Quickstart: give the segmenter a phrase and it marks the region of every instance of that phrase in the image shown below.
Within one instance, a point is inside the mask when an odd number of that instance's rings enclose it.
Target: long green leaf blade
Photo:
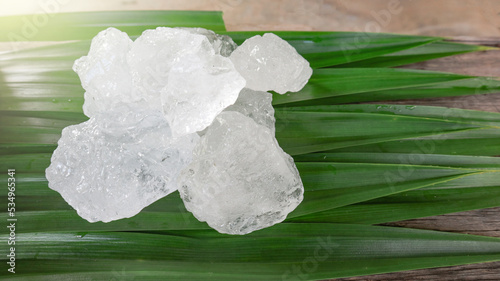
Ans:
[[[300,92],[283,95],[274,95],[273,105],[278,106],[295,106],[337,103],[359,97],[367,96],[368,100],[397,99],[436,96],[444,96],[493,92],[500,89],[500,82],[492,79],[480,78],[472,79],[468,76],[436,72],[400,69],[383,69],[374,68],[370,69],[316,69],[310,81]],[[83,91],[77,75],[70,70],[73,60],[69,62],[48,69],[46,63],[37,71],[32,62],[19,63],[23,70],[16,71],[6,66],[2,69],[9,70],[10,75],[4,76],[4,83],[0,83],[0,88],[10,91],[4,95],[0,109],[7,110],[38,110],[42,109],[49,110],[81,111]],[[450,89],[462,89],[460,93]],[[421,88],[427,85],[428,88]],[[26,71],[29,67],[30,71]]]
[[[331,152],[359,152],[364,153],[368,152],[401,153],[417,153],[434,154],[457,155],[492,156],[500,156],[500,133],[498,129],[484,129],[477,130],[472,133],[467,131],[455,132],[448,134],[438,134],[429,136],[392,141],[381,142],[373,144],[369,144],[335,149]]]
[[[369,144],[419,137],[448,134],[453,132],[490,129],[498,133],[497,124],[498,114],[459,110],[450,110],[442,108],[422,107],[416,109],[408,109],[400,114],[397,109],[392,112],[384,106],[378,105],[351,105],[346,106],[311,107],[299,108],[284,108],[276,110],[277,128],[276,138],[287,152],[294,155]],[[6,125],[0,126],[0,140],[4,145],[9,144],[21,143],[37,145],[44,144],[55,144],[59,138],[62,126],[68,124],[54,119],[54,113],[47,114],[43,113],[41,118],[36,117],[38,112],[25,112],[29,115],[33,113],[33,119],[17,119],[17,125]],[[470,114],[470,119],[462,118],[463,114]],[[5,111],[0,116],[9,116],[9,112]],[[81,115],[75,114],[75,118],[86,118]],[[47,127],[39,126],[35,124],[47,124]],[[16,116],[10,116],[11,120],[16,120]],[[16,111],[13,115],[20,115]],[[23,120],[27,124],[22,124]]]
[[[329,112],[358,113],[379,114],[393,116],[407,116],[425,118],[437,120],[443,120],[460,122],[462,121],[473,124],[486,125],[500,128],[500,113],[496,112],[488,112],[473,110],[428,106],[397,105],[357,104],[352,104],[350,105],[324,106],[298,107],[289,107],[283,110],[291,114],[295,112],[316,112],[314,113]]]
[[[329,112],[295,111],[286,109],[284,110],[276,110],[277,126],[276,136],[283,149],[292,155],[302,154],[362,145],[373,143],[377,143],[441,134],[467,130],[471,134],[475,134],[470,130],[486,129],[492,126],[464,122],[399,115],[392,115],[371,113],[337,112],[333,110]]]
[[[323,100],[324,104],[337,104],[352,103],[396,100],[433,98],[470,95],[491,94],[500,92],[500,81],[489,77],[477,77],[473,78],[437,83],[431,85],[412,87],[397,89],[392,89],[376,91],[369,91],[361,93],[338,96],[334,96]],[[317,104],[313,101],[307,101],[308,104]]]
[[[496,169],[500,169],[500,158],[496,157],[489,157],[454,155],[422,154],[414,153],[405,154],[403,153],[354,153],[316,153],[300,155],[294,157],[295,162],[329,162],[352,163],[367,163],[390,164],[415,165],[468,168],[475,169],[488,169],[492,170]],[[34,162],[38,157],[34,156],[29,156],[28,159],[33,159]]]
[[[353,32],[293,32],[271,31],[286,40],[297,49],[297,51],[307,59],[313,68],[328,66],[375,57],[411,48],[441,39],[438,38],[385,34],[376,33],[365,35]],[[2,54],[0,58],[26,58],[30,55],[36,60],[47,57],[48,55],[57,56],[61,61],[68,60],[72,60],[87,53],[90,42],[88,41],[71,43],[20,51],[20,54],[12,53]],[[240,45],[244,40],[253,36],[262,34],[266,32],[219,32],[218,33],[228,34]],[[148,27],[143,27],[137,31],[129,33],[130,36],[138,35]],[[107,27],[103,27],[99,30],[95,30],[93,35],[81,39],[91,39],[97,32]],[[370,44],[361,41],[368,38],[370,40]]]
[[[418,190],[414,190],[402,193],[351,205],[290,219],[291,222],[316,222],[373,224],[391,222],[459,212],[500,206],[500,186],[479,186],[477,187],[461,187],[457,189],[451,188],[437,188]],[[497,182],[500,178],[497,174],[496,178]],[[483,180],[476,177],[475,180]]]
[[[485,50],[490,48],[481,46],[456,43],[443,41],[430,42],[431,43],[389,54],[355,62],[339,65],[336,67],[344,67],[348,68],[353,67],[391,67],[405,65],[443,57],[466,53]]]
[[[24,223],[18,227],[17,232],[52,231],[83,231],[87,229],[95,231],[126,230],[133,224],[135,230],[161,230],[194,229],[204,228],[186,210],[178,194],[172,194],[158,201],[133,218],[104,224],[100,223],[92,224],[78,217],[75,211],[70,208],[56,192],[48,188],[44,174],[44,170],[48,165],[51,154],[41,154],[37,155],[14,155],[1,157],[2,162],[11,163],[9,167],[21,171],[16,178],[17,188],[17,195],[16,202],[21,206],[17,211],[17,215]],[[481,169],[473,169],[414,166],[404,166],[414,170],[412,176],[404,177],[397,177],[402,166],[393,164],[349,163],[341,163],[321,162],[315,163],[297,162],[305,188],[304,202],[288,217],[295,217],[318,212],[418,188],[427,187],[480,173]],[[7,217],[8,213],[2,213],[0,217]],[[353,178],[366,180],[352,181]],[[2,197],[3,201],[7,202],[7,197]],[[48,219],[58,216],[58,220]],[[158,220],[165,221],[158,225]]]
[[[302,56],[308,60],[313,68],[325,67],[363,60],[412,48],[442,39],[432,37],[399,35],[378,33],[338,32],[307,32],[285,31],[269,31],[279,36],[290,43]],[[232,37],[235,42],[239,45],[248,38],[266,33],[262,31],[240,32],[227,32],[226,34]]]
[[[183,280],[270,280],[288,278],[302,274],[303,279],[311,280],[396,271],[477,262],[500,260],[500,240],[495,238],[417,230],[359,225],[327,224],[284,224],[241,237],[221,235],[212,230],[180,232],[173,235],[163,235],[139,233],[38,233],[18,235],[18,259],[24,266],[23,273],[13,276],[34,275],[40,279],[44,275],[76,278],[85,276],[86,272],[110,276],[118,271],[127,277],[150,278],[168,277]],[[314,265],[314,270],[310,270],[309,264],[303,262],[310,260]],[[2,242],[6,242],[7,237],[2,235]],[[365,253],[360,257],[359,252]]]
[[[126,32],[131,36],[139,36],[145,29],[154,29],[159,26],[182,27],[202,27],[216,31],[225,31],[225,26],[222,17],[222,12],[200,11],[114,11],[112,12],[88,12],[66,13],[46,13],[31,15],[27,15],[0,17],[0,41],[7,42],[32,41],[62,41],[91,39],[99,32],[109,27],[114,27]]]
[[[348,68],[344,69],[323,69],[315,70],[307,85],[297,93],[290,93],[283,95],[274,94],[273,99],[273,105],[278,106],[294,106],[328,104],[328,99],[335,97],[376,91],[408,88],[471,78],[470,76],[459,75],[455,74],[403,69],[371,68]]]
[[[289,221],[302,222],[371,223],[378,223],[417,218],[422,217],[476,209],[500,206],[500,158],[496,157],[457,156],[449,155],[382,153],[317,153],[294,157],[296,161],[317,162],[366,163],[393,164],[399,164],[400,169],[389,176],[406,178],[411,177],[416,171],[412,165],[435,167],[464,167],[478,169],[485,172],[475,174],[436,184],[432,186],[400,193],[338,208],[290,219]]]
[[[500,82],[486,78],[406,70],[362,69],[346,69],[345,76],[335,75],[309,89],[310,97],[287,103],[287,96],[277,96],[274,101],[284,106],[276,111],[278,136],[287,151],[303,161],[297,163],[306,188],[305,200],[286,222],[245,236],[220,235],[186,211],[178,194],[173,194],[148,207],[135,217],[106,224],[85,222],[55,191],[48,188],[44,173],[62,128],[87,119],[81,112],[83,90],[71,67],[74,60],[88,51],[89,40],[0,55],[0,167],[18,169],[16,199],[18,206],[18,261],[23,273],[13,276],[25,280],[136,278],[140,279],[213,280],[262,280],[285,279],[299,276],[301,280],[330,278],[477,262],[500,260],[500,240],[473,236],[359,225],[317,223],[323,221],[339,222],[342,212],[352,213],[350,223],[362,224],[382,222],[485,206],[496,206],[499,180],[498,161],[487,158],[474,159],[461,156],[453,158],[443,155],[432,155],[420,162],[399,162],[401,154],[345,154],[298,155],[335,148],[339,151],[404,151],[415,154],[415,146],[425,153],[486,153],[500,150],[498,142],[500,120],[496,114],[420,107],[398,107],[370,105],[308,109],[289,107],[310,102],[333,103],[355,101],[474,94],[497,91]],[[358,65],[365,67],[388,66],[473,50],[461,45],[441,42],[439,38],[375,34],[325,32],[309,33],[282,32],[282,36],[291,43],[316,67]],[[104,25],[86,26],[94,19],[89,16],[78,23],[86,31],[78,39],[90,39],[114,17],[98,21]],[[147,20],[165,21],[165,18],[144,18],[140,26],[122,26],[133,36],[148,27]],[[435,146],[427,152],[414,141],[428,139]],[[255,33],[230,33],[239,42]],[[7,246],[8,235],[2,235],[0,242]],[[7,196],[0,196],[0,203],[7,206]],[[328,68],[314,73],[335,73]],[[366,217],[370,210],[374,213],[369,223]],[[0,218],[8,219],[5,210],[0,213]],[[6,175],[0,175],[0,181],[6,182]],[[62,32],[51,36],[68,36]],[[400,173],[411,170],[410,175]]]

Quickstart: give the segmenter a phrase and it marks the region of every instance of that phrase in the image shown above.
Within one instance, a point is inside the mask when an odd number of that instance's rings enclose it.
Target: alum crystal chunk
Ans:
[[[276,35],[271,33],[267,33],[262,36],[257,35],[248,39],[241,45],[233,51],[230,57],[238,71],[246,80],[246,88],[261,91],[267,91],[271,90],[281,94],[288,92],[296,92],[302,89],[312,75],[312,71],[308,61],[298,54],[296,50],[287,42]]]
[[[182,28],[192,33],[206,36],[209,41],[213,47],[216,54],[223,55],[221,56],[227,57],[238,47],[234,42],[229,36],[225,35],[220,35],[213,32],[213,31],[202,28]]]
[[[165,116],[170,125],[174,136],[180,136],[197,132],[203,130],[211,124],[215,117],[227,107],[233,104],[237,99],[239,93],[245,84],[245,80],[241,76],[235,69],[230,59],[219,55],[215,55],[213,50],[210,52],[197,54],[197,55],[190,54],[179,57],[170,70],[166,86],[161,91],[161,102]]]
[[[246,234],[256,230],[271,226],[284,220],[289,213],[296,208],[303,198],[304,189],[297,169],[292,158],[280,148],[270,129],[258,124],[250,118],[240,113],[228,111],[219,114],[200,141],[194,150],[192,163],[184,169],[179,177],[179,191],[186,207],[199,221],[205,221],[213,228],[222,233],[235,234]]]
[[[147,206],[177,189],[177,178],[179,171],[191,161],[192,151],[199,137],[195,134],[177,139],[172,138],[168,125],[160,113],[156,114],[150,112],[132,111],[127,107],[122,107],[113,114],[108,113],[100,114],[83,123],[65,128],[51,159],[51,165],[47,168],[46,173],[50,188],[60,193],[65,200],[75,209],[81,217],[91,222],[101,221],[106,222],[134,216]]]
[[[230,37],[216,34],[212,31],[201,28],[175,28],[159,27],[154,30],[146,30],[134,43],[127,34],[114,28],[109,28],[99,33],[92,41],[89,53],[76,61],[73,68],[80,78],[85,91],[84,113],[90,117],[105,111],[111,110],[119,103],[133,103],[143,107],[148,107],[152,110],[161,110],[160,99],[160,91],[166,86],[171,67],[182,57],[194,56],[201,60],[209,60],[216,56],[228,57],[237,46]]]
[[[245,82],[232,63],[228,58],[221,55],[223,53],[227,55],[232,51],[234,42],[224,37],[218,37],[212,32],[204,29],[160,27],[154,30],[147,30],[135,41],[128,55],[128,62],[131,68],[134,85],[134,92],[143,97],[152,109],[162,109],[175,137],[196,132],[205,129],[224,108],[234,103]]]
[[[85,115],[91,117],[101,112],[109,110],[119,103],[133,103],[139,100],[137,97],[133,97],[131,92],[132,86],[132,81],[129,68],[126,60],[126,56],[132,45],[132,41],[127,34],[114,28],[108,28],[93,38],[88,55],[82,57],[75,61],[73,69],[79,76],[83,87],[86,90],[83,108]]]
[[[173,64],[181,57],[187,56],[202,57],[206,57],[214,54],[213,48],[206,36],[194,33],[184,29],[176,28],[159,27],[153,30],[146,30],[134,42],[130,51],[127,56],[127,60],[131,70],[134,87],[133,91],[137,96],[141,96],[148,104],[151,108],[155,108],[161,111],[160,100],[160,92],[167,84],[169,74]]]

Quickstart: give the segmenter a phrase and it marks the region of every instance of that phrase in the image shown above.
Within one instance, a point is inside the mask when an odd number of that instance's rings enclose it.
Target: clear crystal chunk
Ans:
[[[238,112],[227,111],[219,114],[195,148],[193,160],[181,173],[179,180],[179,191],[186,207],[199,221],[205,221],[213,228],[222,233],[235,234],[246,234],[256,230],[271,226],[284,220],[289,212],[295,209],[302,200],[304,191],[300,176],[292,158],[280,148],[271,130]]]

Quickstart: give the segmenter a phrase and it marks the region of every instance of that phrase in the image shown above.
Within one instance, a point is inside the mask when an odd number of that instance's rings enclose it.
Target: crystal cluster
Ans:
[[[65,128],[46,173],[50,188],[58,191],[69,204],[75,208],[80,216],[91,222],[100,221],[106,222],[133,216],[146,206],[178,189],[187,209],[197,218],[222,233],[245,234],[280,222],[302,202],[304,189],[297,169],[292,158],[281,149],[275,138],[275,122],[270,89],[279,93],[301,90],[313,72],[308,63],[285,41],[273,34],[266,34],[249,38],[239,48],[229,37],[201,28],[159,28],[145,32],[133,42],[125,33],[113,28],[101,32],[93,39],[88,55],[77,60],[73,68],[80,78],[85,91],[84,113],[91,119],[83,123]]]
[[[126,34],[112,27],[100,33],[93,39],[89,53],[75,62],[74,69],[79,76],[86,91],[85,95],[84,112],[87,116],[91,117],[98,113],[112,110],[117,104],[124,103],[134,104],[141,107],[162,111],[172,130],[173,135],[178,136],[189,134],[205,129],[222,110],[235,102],[241,89],[245,86],[245,81],[227,56],[234,50],[235,44],[229,37],[217,35],[211,31],[199,28],[172,28],[160,27],[154,30],[147,30],[133,42]]]

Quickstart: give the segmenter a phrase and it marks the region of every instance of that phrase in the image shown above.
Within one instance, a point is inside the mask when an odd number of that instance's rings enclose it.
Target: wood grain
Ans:
[[[403,227],[463,233],[496,237],[500,237],[500,208],[484,209],[430,217],[383,224],[384,226]],[[333,279],[337,281],[393,281],[397,280],[414,281],[421,280],[432,281],[487,280],[496,281],[500,280],[500,262],[486,263],[418,270],[358,277]],[[404,66],[404,68],[420,69],[451,72],[461,74],[500,77],[500,50],[490,50],[460,55]],[[500,94],[496,94],[428,99],[384,102],[384,103],[442,106],[496,112],[500,112]],[[462,43],[481,44],[492,46],[500,46],[500,38],[480,38],[462,37],[451,40]]]

